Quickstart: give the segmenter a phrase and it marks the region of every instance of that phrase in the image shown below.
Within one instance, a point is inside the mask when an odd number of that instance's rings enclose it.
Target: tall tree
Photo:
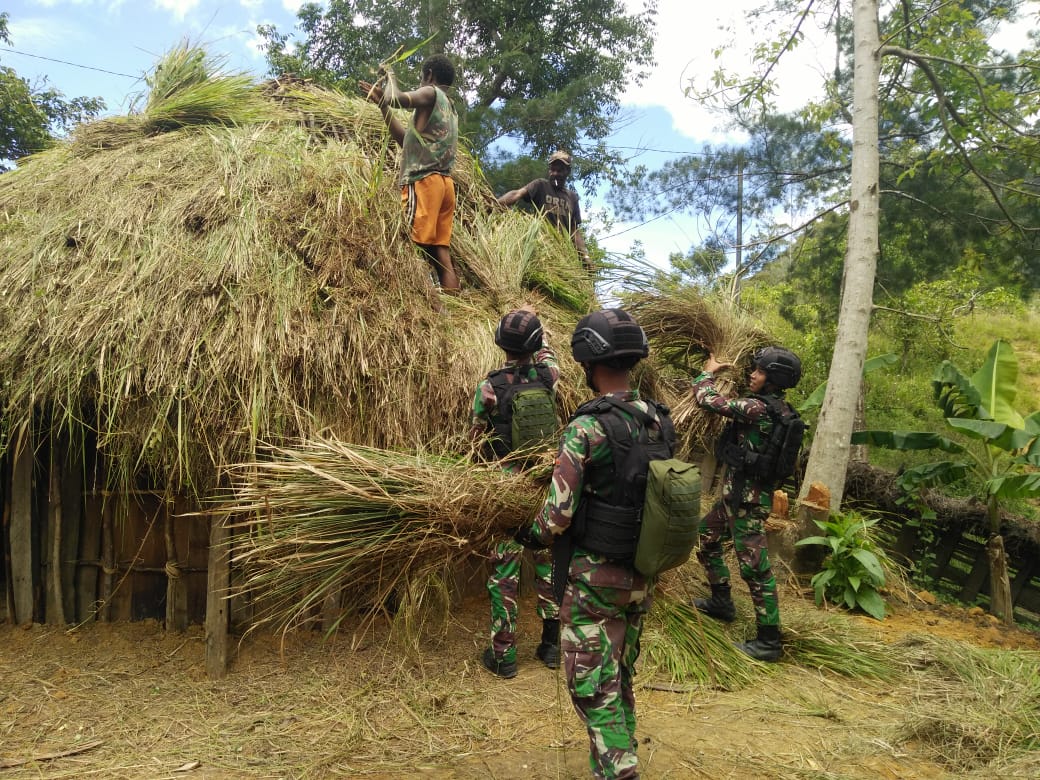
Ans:
[[[66,99],[62,93],[46,84],[33,84],[22,78],[11,68],[0,65],[0,163],[0,171],[7,170],[12,162],[25,155],[40,151],[53,143],[55,133],[63,133],[77,123],[98,115],[106,107],[102,99],[82,97]],[[8,23],[9,15],[0,11],[0,42],[11,45]]]
[[[770,16],[786,20],[774,41],[756,47],[757,73],[749,79],[719,72],[714,81],[716,92],[735,91],[736,97],[726,104],[735,123],[748,130],[773,114],[770,103],[777,61],[803,37],[803,28],[816,12],[825,18],[838,43],[835,74],[822,98],[795,114],[807,131],[819,127],[823,143],[808,148],[813,157],[790,156],[781,170],[806,174],[797,184],[801,192],[817,197],[824,213],[842,212],[847,222],[837,340],[823,412],[816,432],[805,482],[819,481],[829,486],[835,506],[842,498],[856,398],[859,393],[877,270],[881,152],[887,173],[885,196],[915,207],[918,228],[927,237],[936,216],[952,212],[947,189],[916,190],[918,177],[952,183],[951,190],[964,200],[958,219],[973,226],[979,237],[1003,233],[1011,240],[1035,245],[1040,228],[1037,181],[1028,177],[1038,160],[1035,108],[1040,88],[1040,61],[1034,48],[1015,58],[990,46],[991,35],[1024,5],[1023,0],[970,0],[941,4],[902,0],[880,25],[878,0],[853,0],[851,24],[843,2],[832,0],[774,0]],[[852,126],[851,148],[841,130]],[[960,258],[939,257],[934,258],[955,265]],[[790,143],[781,134],[778,146]]]
[[[325,8],[310,2],[298,11],[299,41],[269,25],[258,28],[271,70],[276,75],[289,73],[353,91],[358,78],[370,79],[372,68],[402,48],[406,51],[433,36],[430,42],[407,61],[416,71],[424,56],[436,50],[449,54],[460,67],[456,93],[462,98],[461,131],[470,148],[484,160],[491,184],[497,184],[496,175],[515,155],[514,147],[542,159],[555,148],[567,148],[575,154],[582,177],[595,177],[613,171],[622,161],[603,144],[620,113],[620,97],[626,85],[641,83],[652,64],[656,0],[647,0],[635,14],[623,0],[548,0],[540,3],[518,3],[507,0],[416,1],[329,0]],[[513,178],[503,180],[497,188],[517,185]]]

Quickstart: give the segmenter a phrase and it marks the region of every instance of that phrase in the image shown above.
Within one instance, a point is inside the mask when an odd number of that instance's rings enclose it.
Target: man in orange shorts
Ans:
[[[458,119],[453,105],[444,88],[453,85],[456,70],[447,56],[437,54],[430,57],[422,64],[422,81],[415,91],[401,91],[392,69],[382,65],[380,77],[375,85],[362,81],[358,84],[368,100],[378,105],[392,137],[403,149],[400,179],[405,218],[411,229],[410,239],[420,247],[436,269],[442,291],[453,295],[459,291],[460,283],[452,262],[449,249],[456,198],[454,184],[450,174],[456,157],[458,134]],[[393,114],[391,108],[414,108],[412,121],[407,130]]]

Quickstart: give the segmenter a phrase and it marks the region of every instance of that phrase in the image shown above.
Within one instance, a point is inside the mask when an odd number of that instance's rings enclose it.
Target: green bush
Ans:
[[[796,545],[821,545],[831,550],[823,562],[823,568],[811,579],[817,605],[829,602],[843,605],[850,610],[859,609],[881,621],[886,615],[886,604],[880,593],[886,582],[885,566],[890,565],[887,556],[869,531],[878,521],[855,512],[833,514],[827,521],[814,521],[826,535],[806,537]]]

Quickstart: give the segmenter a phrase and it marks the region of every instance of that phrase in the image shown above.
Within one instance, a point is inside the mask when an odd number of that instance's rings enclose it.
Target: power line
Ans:
[[[122,73],[108,70],[101,68],[85,65],[39,55],[32,54],[25,52],[5,47],[0,47],[0,51],[4,51],[42,60],[58,63],[78,68],[100,72],[112,75],[140,80],[142,76]]]

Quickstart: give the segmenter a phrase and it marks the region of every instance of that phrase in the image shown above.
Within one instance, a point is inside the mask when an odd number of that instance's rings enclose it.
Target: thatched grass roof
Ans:
[[[462,152],[455,173],[459,201],[452,250],[466,290],[458,300],[433,293],[428,266],[405,235],[396,180],[397,158],[375,107],[357,98],[298,84],[254,84],[236,76],[216,76],[180,51],[181,72],[152,80],[153,93],[142,112],[81,126],[70,141],[26,160],[0,179],[0,399],[8,430],[34,421],[34,410],[45,410],[44,423],[96,431],[98,447],[128,481],[149,474],[153,481],[206,493],[224,464],[251,459],[260,441],[310,435],[325,428],[356,444],[406,448],[462,438],[474,385],[502,359],[491,337],[500,314],[529,300],[536,303],[560,350],[570,389],[582,386],[576,369],[566,357],[566,339],[576,319],[591,307],[594,293],[567,239],[530,215],[498,210],[474,160]],[[576,390],[565,390],[564,405],[574,406]]]

